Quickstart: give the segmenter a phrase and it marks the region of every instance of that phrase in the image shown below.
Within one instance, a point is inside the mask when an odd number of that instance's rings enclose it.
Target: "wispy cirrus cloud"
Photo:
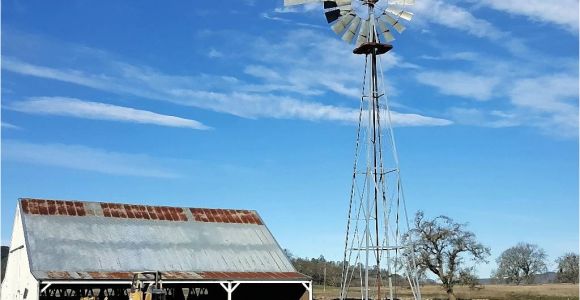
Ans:
[[[285,38],[275,42],[262,38],[255,38],[251,44],[250,56],[261,65],[267,66],[281,76],[277,78],[259,78],[266,83],[272,83],[290,85],[297,91],[327,91],[355,99],[360,97],[362,79],[365,61],[363,56],[352,55],[352,47],[332,34],[323,34],[310,30],[296,30],[289,33]],[[396,53],[392,52],[379,57],[384,70],[399,69],[418,69],[418,66],[406,61]],[[389,96],[396,96],[397,90],[391,81],[384,82],[388,86]],[[263,49],[270,49],[266,52],[260,50]],[[331,30],[326,28],[327,33]]]
[[[578,95],[577,91],[578,73],[578,57],[568,57],[556,54],[546,54],[539,51],[532,52],[521,39],[511,40],[512,34],[495,28],[489,31],[494,34],[480,34],[461,27],[467,24],[476,25],[473,18],[477,19],[469,9],[460,6],[471,5],[474,12],[482,6],[490,6],[492,2],[496,2],[496,9],[511,7],[516,1],[500,1],[490,0],[485,5],[480,1],[455,1],[451,3],[443,3],[439,0],[427,0],[421,4],[417,3],[420,8],[418,18],[432,18],[422,16],[431,12],[426,8],[432,5],[444,7],[445,14],[454,15],[453,11],[463,11],[457,14],[462,16],[455,25],[441,25],[487,39],[495,44],[506,44],[511,51],[504,53],[492,51],[485,52],[477,50],[465,43],[457,44],[452,47],[441,47],[439,55],[431,53],[418,57],[422,59],[421,69],[415,74],[416,80],[422,84],[433,87],[442,95],[448,96],[449,101],[455,101],[452,107],[448,107],[445,115],[459,124],[476,125],[496,128],[518,126],[536,127],[541,132],[554,137],[574,138],[578,136]],[[523,10],[544,5],[530,1],[521,4]],[[559,3],[550,9],[557,10],[568,5]],[[428,21],[439,24],[438,20]],[[494,25],[490,23],[480,28]],[[475,101],[461,102],[466,99]],[[450,6],[455,7],[447,11]]]
[[[524,42],[486,19],[477,17],[473,11],[479,6],[475,1],[451,2],[439,0],[425,0],[417,2],[413,10],[416,14],[413,22],[420,27],[426,27],[430,24],[435,24],[487,40],[507,48],[514,59],[491,58],[489,54],[469,50],[449,52],[438,55],[421,56],[422,59],[432,61],[453,61],[464,64],[457,69],[442,68],[416,67],[415,78],[419,83],[433,87],[441,94],[480,102],[501,101],[500,108],[480,107],[474,103],[470,106],[461,108],[453,106],[447,109],[446,115],[460,124],[476,125],[496,128],[518,126],[535,126],[546,132],[558,131],[560,136],[574,136],[577,120],[561,112],[525,109],[518,102],[512,84],[531,76],[538,74],[538,70],[551,69],[541,63],[528,61],[532,58],[537,60],[538,54],[530,55],[529,49]],[[357,94],[357,89],[348,89],[344,81],[332,79],[332,84],[343,83],[332,87],[338,92],[345,94]],[[395,56],[390,59],[400,60],[393,64],[387,63],[387,69],[395,65],[403,63],[401,58]],[[522,5],[522,11],[536,5],[535,0]],[[495,3],[497,10],[501,6],[507,9],[511,3]],[[309,61],[324,62],[323,58],[307,57]],[[340,67],[329,65],[327,69],[340,69]],[[350,65],[350,62],[342,62],[342,67]],[[325,85],[322,79],[318,82],[319,86]],[[292,49],[292,45],[284,45],[285,48]],[[334,45],[328,49],[341,49]],[[542,101],[551,101],[549,96]],[[558,11],[559,4],[552,9]],[[551,120],[562,120],[559,124]],[[319,53],[325,53],[324,49],[320,49]],[[354,68],[347,72],[356,72]],[[488,2],[500,2],[494,0]]]
[[[12,110],[31,114],[65,116],[86,119],[114,121],[158,125],[161,126],[186,128],[202,130],[211,128],[197,121],[168,115],[159,114],[154,112],[109,104],[64,97],[33,97],[24,101],[20,101],[9,103],[6,108]]]
[[[500,82],[499,77],[476,75],[470,73],[455,71],[451,72],[435,71],[419,72],[416,78],[421,83],[437,88],[441,94],[457,96],[483,101],[488,100],[493,96],[497,86]]]
[[[175,178],[180,177],[180,175],[162,166],[157,159],[145,154],[132,154],[115,152],[78,145],[56,144],[37,144],[14,140],[7,140],[2,142],[2,160],[5,161],[39,165],[94,172],[110,175],[132,176],[160,178]]]
[[[223,57],[223,53],[213,48],[211,48],[207,55],[210,58],[221,58]]]
[[[524,122],[518,114],[506,112],[498,110],[491,110],[491,111],[475,108],[452,107],[448,111],[450,118],[456,121],[458,124],[469,125],[497,128],[511,127],[520,126]]]
[[[564,73],[555,74],[519,79],[513,83],[513,87],[509,91],[509,96],[513,105],[520,109],[527,114],[534,117],[533,124],[549,134],[567,137],[578,137],[579,117],[578,110],[579,88],[578,76]]]
[[[465,32],[474,36],[482,38],[486,38],[495,40],[502,37],[506,34],[486,20],[478,18],[466,9],[455,4],[440,0],[424,0],[417,1],[413,11],[417,14],[416,20],[420,22],[426,22],[441,25],[453,29]]]
[[[508,1],[502,0],[481,0],[479,3],[488,7],[511,14],[525,16],[534,21],[553,24],[563,27],[573,32],[578,32],[579,21],[578,16],[579,4],[578,0],[561,0],[555,1],[533,0],[512,0]]]
[[[5,63],[7,69],[14,72],[73,83],[116,93],[134,95],[159,100],[167,101],[186,106],[197,107],[247,118],[258,118],[299,119],[313,121],[337,121],[351,123],[356,119],[357,110],[353,108],[336,106],[313,102],[300,101],[292,97],[248,92],[216,92],[190,88],[177,85],[148,91],[122,85],[106,80],[95,78],[90,73],[85,76],[95,80],[73,77],[81,72],[72,70],[69,74],[65,71],[52,69],[47,67],[33,65],[20,62],[15,65]],[[397,116],[394,120],[394,126],[440,126],[452,124],[447,120],[414,114],[408,114],[393,112]],[[124,73],[131,79],[139,78],[138,74],[146,81],[138,84],[153,87],[161,81],[156,81],[156,73],[160,79],[167,76],[150,70],[146,71],[131,65]],[[343,86],[334,86],[333,90],[341,90]],[[120,82],[124,78],[118,78],[114,81]],[[242,88],[251,88],[250,85]],[[26,68],[18,68],[23,65]]]
[[[356,101],[352,106],[341,106],[311,101],[304,97],[332,93],[353,98],[359,98],[360,76],[352,76],[360,73],[363,62],[360,57],[354,57],[348,48],[340,42],[309,30],[294,30],[283,36],[281,41],[266,40],[260,37],[243,38],[244,47],[230,47],[237,49],[247,49],[247,52],[236,53],[245,57],[248,63],[244,69],[244,73],[251,76],[243,80],[231,75],[212,75],[200,74],[189,76],[168,74],[147,66],[130,64],[113,58],[98,50],[92,61],[98,65],[99,72],[83,69],[58,68],[24,62],[12,57],[6,57],[2,66],[5,70],[25,75],[62,81],[118,94],[135,96],[230,114],[246,118],[300,119],[314,121],[325,121],[352,122],[352,115],[357,113]],[[398,115],[396,126],[438,126],[451,124],[448,120],[415,114],[393,113]],[[390,56],[384,62],[385,68],[391,68],[402,60],[396,56]],[[329,46],[327,43],[338,44],[334,47],[327,47],[325,52],[321,51],[322,44]],[[322,39],[328,42],[314,43],[309,42],[314,38]],[[83,51],[89,56],[91,51]]]
[[[435,24],[458,31],[463,32],[475,37],[488,40],[514,54],[531,56],[532,52],[524,41],[514,36],[510,32],[499,28],[489,21],[485,19],[477,17],[468,9],[458,4],[457,1],[452,2],[440,0],[423,0],[417,2],[414,11],[417,14],[413,21],[417,23],[420,27],[426,28],[431,24]],[[471,1],[463,1],[464,4]]]
[[[307,23],[301,22],[297,22],[290,20],[292,19],[283,18],[266,12],[259,15],[263,18],[268,20],[281,22],[298,26],[307,28],[318,29],[325,29],[325,27],[324,26]]]
[[[280,13],[301,13],[315,11],[322,11],[322,7],[321,3],[317,2],[313,3],[306,3],[302,5],[288,6],[284,6],[275,8],[273,12]]]
[[[1,122],[1,124],[0,124],[2,128],[11,129],[21,129],[20,127],[12,124],[11,123]]]
[[[445,53],[444,54],[436,56],[432,55],[424,55],[420,56],[421,59],[437,61],[445,60],[454,61],[473,61],[477,60],[480,56],[478,53],[470,51],[463,51],[459,52]]]
[[[223,110],[220,104],[225,103],[230,103],[227,107],[229,113],[242,117],[253,118],[260,118],[265,117],[283,119],[299,119],[313,121],[331,121],[349,123],[356,123],[358,119],[359,110],[354,108],[344,107],[329,105],[313,102],[302,102],[290,97],[248,94],[235,92],[230,94],[200,91],[180,90],[174,90],[173,93],[180,98],[187,99],[194,99],[203,98],[216,105],[213,109],[218,109]],[[449,120],[414,114],[409,114],[396,112],[392,112],[392,120],[394,126],[445,126],[453,123]],[[267,105],[261,105],[266,102],[271,102]],[[252,102],[256,105],[247,105]],[[185,101],[183,105],[189,105]],[[230,100],[235,98],[235,102]]]
[[[482,76],[475,73],[462,73],[462,77],[455,78],[453,83],[443,79],[451,80],[442,70],[439,75],[432,77],[441,79],[426,84],[435,85],[443,94],[466,97],[478,100],[503,100],[503,110],[484,108],[480,108],[474,105],[467,107],[453,107],[448,110],[447,116],[459,124],[483,126],[497,128],[519,126],[526,126],[538,128],[541,132],[553,137],[564,138],[577,138],[579,121],[578,108],[579,90],[577,73],[559,72],[546,75],[533,75],[519,74],[510,76],[506,75],[497,77],[495,88],[484,88],[485,85],[477,86],[477,81],[472,82],[475,86],[461,84]],[[489,96],[489,98],[477,99],[473,96],[480,90],[483,95]]]

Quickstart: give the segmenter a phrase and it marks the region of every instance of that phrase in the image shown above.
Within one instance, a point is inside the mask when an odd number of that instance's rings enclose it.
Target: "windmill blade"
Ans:
[[[410,12],[405,11],[401,11],[400,15],[399,13],[399,17],[400,17],[408,21],[409,21],[413,18],[414,14]]]
[[[415,4],[415,0],[391,0],[387,2],[389,2],[389,5],[410,6],[416,5]]]
[[[352,6],[349,4],[345,4],[341,6],[338,5],[337,1],[324,1],[324,5],[325,15],[326,18],[328,23],[331,23],[335,21],[340,18],[340,17],[349,13],[352,11]]]
[[[402,33],[406,28],[396,20],[390,16],[386,14],[381,15],[386,19],[386,22],[393,26],[398,33]]]
[[[334,8],[337,8],[338,6],[336,2],[334,1],[324,1],[323,4],[323,8],[326,10],[330,10]]]
[[[284,0],[284,6],[289,6],[305,4],[310,3],[322,2],[324,0]]]
[[[406,20],[409,21],[412,19],[413,15],[413,13],[405,11],[391,7],[388,7],[385,11],[393,15],[397,18],[401,18]]]
[[[364,20],[361,25],[358,37],[356,41],[356,47],[357,47],[368,41],[369,31],[369,20]]]
[[[331,23],[337,20],[341,16],[340,12],[341,11],[337,9],[338,7],[335,1],[324,1],[324,5],[325,13],[324,13],[328,23]]]
[[[380,19],[376,20],[379,24],[380,29],[382,33],[385,38],[386,42],[390,42],[394,40],[395,39],[388,28],[384,20]]]
[[[353,10],[352,5],[348,4],[348,5],[339,6],[339,10],[341,11],[341,15],[344,15],[352,11]]]
[[[343,10],[349,8],[347,9],[351,9],[352,5],[350,1],[341,0],[331,1],[333,0],[323,1],[323,7],[325,11],[330,10],[339,9]]]
[[[334,0],[334,2],[336,2],[339,7],[341,6],[350,5],[352,4],[352,0]]]
[[[337,34],[339,34],[343,32],[348,24],[356,17],[355,13],[350,13],[345,16],[344,16],[337,22],[333,25],[331,27],[333,31]]]
[[[351,11],[352,11],[352,6],[350,3],[346,4],[342,4],[338,3],[335,1],[324,1],[324,9],[325,13],[328,12],[336,10],[340,10],[341,11],[341,15],[343,15]]]
[[[405,26],[399,23],[394,24],[393,26],[395,29],[399,34],[403,32],[406,28]]]
[[[342,39],[348,43],[352,43],[351,42],[355,35],[359,24],[360,24],[361,18],[357,16],[356,15],[354,19],[342,37]]]

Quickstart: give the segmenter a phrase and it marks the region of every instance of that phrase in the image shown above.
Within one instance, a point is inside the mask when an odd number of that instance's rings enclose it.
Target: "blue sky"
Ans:
[[[321,254],[336,261],[341,257],[353,155],[356,115],[364,60],[351,54],[352,46],[340,41],[328,27],[319,4],[290,9],[282,8],[282,1],[110,1],[78,1],[68,2],[7,0],[2,2],[2,244],[8,244],[17,197],[30,197],[103,201],[202,207],[258,209],[281,245],[299,256],[316,257]],[[481,276],[488,276],[500,252],[520,241],[535,243],[546,249],[551,262],[566,251],[578,251],[578,1],[418,0],[408,29],[394,41],[395,48],[383,61],[409,211],[424,210],[429,217],[444,214],[469,225],[483,243],[492,248],[491,264],[479,266]]]

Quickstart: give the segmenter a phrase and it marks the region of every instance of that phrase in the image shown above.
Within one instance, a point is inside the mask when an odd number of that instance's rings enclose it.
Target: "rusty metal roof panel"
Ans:
[[[223,223],[251,224],[264,225],[255,211],[245,210],[217,209],[195,208],[187,208],[160,206],[153,206],[97,202],[88,202],[53,200],[37,199],[25,198],[20,200],[22,207],[24,213],[33,215],[86,216],[98,216],[112,218],[175,221],[191,221],[200,222]]]
[[[91,202],[61,201],[33,199],[21,199],[24,226],[30,255],[31,270],[38,279],[114,279],[128,272],[148,270],[167,272],[169,277],[192,279],[199,278],[208,279],[220,272],[234,277],[243,274],[262,274],[265,278],[291,276],[287,274],[297,273],[255,211],[162,207]]]

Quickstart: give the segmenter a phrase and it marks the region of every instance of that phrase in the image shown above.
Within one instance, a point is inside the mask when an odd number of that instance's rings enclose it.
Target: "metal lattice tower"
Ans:
[[[413,255],[409,245],[404,245],[401,236],[408,228],[397,152],[392,127],[391,116],[385,90],[380,61],[380,56],[392,49],[392,45],[380,43],[376,27],[373,3],[368,2],[369,30],[367,41],[360,44],[353,52],[366,57],[356,145],[344,253],[344,259],[340,299],[346,299],[352,292],[353,287],[360,287],[360,299],[395,299],[397,291],[393,281],[398,278],[406,278],[415,299],[421,299]],[[407,259],[403,259],[402,250],[408,252]]]
[[[401,237],[409,228],[409,224],[402,185],[397,151],[393,133],[391,115],[386,94],[381,61],[381,56],[391,50],[394,46],[380,41],[381,35],[387,43],[394,40],[391,29],[400,33],[406,29],[399,20],[410,20],[414,14],[406,11],[406,7],[414,4],[415,0],[334,0],[330,1],[310,0],[285,0],[285,5],[292,5],[310,2],[323,2],[326,18],[333,31],[341,36],[344,41],[351,43],[356,35],[354,54],[365,56],[365,65],[356,138],[355,153],[344,248],[343,266],[340,299],[394,299],[398,298],[397,285],[403,280],[411,289],[414,299],[421,299],[413,246],[404,242]]]

